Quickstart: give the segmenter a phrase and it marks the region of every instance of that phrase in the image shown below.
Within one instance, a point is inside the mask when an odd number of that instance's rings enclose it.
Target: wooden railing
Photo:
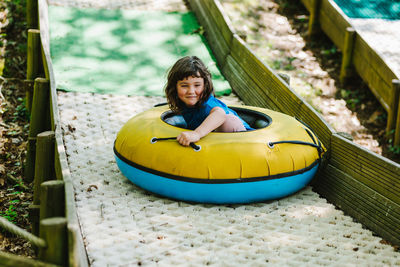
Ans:
[[[391,135],[394,130],[393,140],[393,145],[400,146],[400,112],[399,108],[400,96],[400,79],[384,61],[377,51],[375,51],[353,27],[350,21],[333,0],[300,0],[310,13],[309,28],[309,33],[311,36],[316,32],[318,28],[322,29],[338,48],[342,50],[343,55],[340,75],[340,79],[343,84],[349,79],[354,69],[367,84],[375,96],[387,112],[388,116],[386,130],[387,134]]]
[[[400,165],[383,157],[365,149],[341,136],[332,129],[315,110],[297,95],[284,80],[258,58],[247,46],[233,30],[218,0],[190,0],[189,2],[199,21],[205,30],[205,35],[215,55],[218,64],[224,75],[230,83],[233,89],[246,104],[271,108],[299,118],[313,129],[328,149],[327,158],[322,168],[313,183],[313,188],[323,196],[367,227],[387,240],[400,245],[400,231],[398,227],[400,223]],[[342,25],[343,21],[336,24]],[[341,41],[345,38],[343,34]]]

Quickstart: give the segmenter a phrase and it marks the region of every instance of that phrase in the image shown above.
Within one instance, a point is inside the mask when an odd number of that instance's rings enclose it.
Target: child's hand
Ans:
[[[190,143],[199,141],[200,140],[200,136],[197,132],[193,131],[183,132],[177,137],[177,141],[182,145],[185,146],[189,146],[190,144]]]

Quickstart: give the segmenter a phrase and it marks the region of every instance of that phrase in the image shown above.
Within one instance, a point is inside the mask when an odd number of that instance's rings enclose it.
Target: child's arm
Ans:
[[[178,142],[182,145],[187,146],[189,146],[190,143],[199,141],[200,139],[208,134],[220,126],[224,123],[226,119],[226,115],[224,110],[222,108],[218,107],[214,107],[210,112],[210,113],[207,117],[194,131],[182,132],[177,138]]]

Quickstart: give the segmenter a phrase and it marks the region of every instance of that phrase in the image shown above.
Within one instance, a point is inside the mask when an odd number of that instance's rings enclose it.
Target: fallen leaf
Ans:
[[[368,123],[372,123],[376,121],[377,119],[382,113],[382,112],[378,110],[374,112],[369,118],[367,122]]]
[[[95,185],[90,185],[87,190],[87,192],[91,192],[94,188],[97,189],[99,188]]]

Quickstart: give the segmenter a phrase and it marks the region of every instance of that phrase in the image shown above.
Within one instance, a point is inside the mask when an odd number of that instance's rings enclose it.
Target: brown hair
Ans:
[[[167,78],[167,82],[165,86],[165,92],[168,103],[171,110],[178,113],[181,112],[185,105],[179,98],[177,92],[177,82],[189,77],[195,77],[204,79],[204,90],[201,95],[199,101],[196,105],[196,107],[200,106],[206,101],[213,92],[213,86],[210,73],[207,68],[204,64],[198,57],[194,56],[187,56],[178,60],[172,67],[169,71]]]

